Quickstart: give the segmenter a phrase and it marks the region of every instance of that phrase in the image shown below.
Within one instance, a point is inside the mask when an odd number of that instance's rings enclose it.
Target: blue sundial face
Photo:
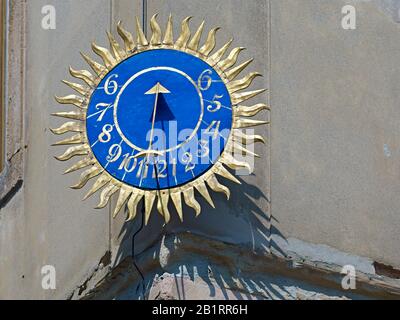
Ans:
[[[116,179],[130,186],[146,190],[156,190],[179,187],[203,175],[217,162],[228,141],[232,127],[232,111],[230,95],[223,80],[213,68],[202,60],[194,56],[180,51],[168,49],[157,49],[143,52],[132,56],[115,67],[101,82],[93,93],[88,109],[86,122],[88,139],[94,155],[103,168]]]

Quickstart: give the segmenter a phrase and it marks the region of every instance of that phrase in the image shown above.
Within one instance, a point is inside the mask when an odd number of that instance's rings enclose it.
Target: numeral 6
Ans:
[[[115,81],[117,80],[111,80],[114,78],[118,78],[118,76],[117,74],[113,74],[106,80],[104,89],[106,94],[109,95],[113,95],[117,92],[118,88],[118,83]]]
[[[209,89],[210,88],[212,84],[212,80],[211,76],[212,74],[212,70],[208,69],[201,74],[198,80],[198,86],[201,91],[205,91]]]

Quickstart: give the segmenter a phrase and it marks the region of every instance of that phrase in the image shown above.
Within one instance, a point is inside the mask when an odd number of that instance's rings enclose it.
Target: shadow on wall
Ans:
[[[226,183],[232,193],[231,202],[227,202],[222,195],[213,194],[217,209],[213,209],[204,201],[199,200],[203,210],[201,217],[186,216],[183,224],[176,217],[165,227],[160,216],[154,211],[152,215],[152,229],[159,227],[162,235],[152,247],[141,252],[136,249],[139,243],[146,240],[147,228],[140,229],[141,218],[124,225],[119,236],[120,245],[116,261],[124,260],[125,268],[130,269],[131,276],[119,278],[127,283],[120,285],[124,289],[119,292],[103,292],[100,297],[119,299],[166,299],[162,292],[154,292],[153,287],[167,274],[175,282],[173,291],[176,293],[173,298],[186,299],[184,279],[189,279],[193,282],[199,279],[209,287],[209,298],[219,297],[226,299],[266,299],[265,294],[260,296],[259,292],[273,292],[273,298],[283,298],[279,292],[274,292],[274,288],[264,282],[253,277],[245,276],[247,267],[252,265],[252,261],[243,261],[245,257],[227,255],[223,248],[218,248],[218,243],[233,247],[257,255],[262,256],[273,251],[285,256],[284,252],[270,239],[272,233],[282,236],[276,228],[271,227],[272,223],[270,215],[259,208],[256,204],[263,200],[270,204],[269,200],[262,190],[241,180],[242,186]],[[135,240],[135,254],[139,256],[135,262],[140,270],[136,271],[132,260],[130,260],[132,235],[140,230]],[[144,279],[138,283],[138,279],[141,272],[145,274]],[[190,243],[190,234],[195,235],[196,240]],[[189,207],[185,207],[183,212],[191,212]],[[199,243],[198,239],[204,239],[204,243]],[[170,213],[174,212],[171,206]]]

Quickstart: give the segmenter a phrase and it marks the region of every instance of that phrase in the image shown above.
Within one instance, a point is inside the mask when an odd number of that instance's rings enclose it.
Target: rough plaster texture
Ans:
[[[263,283],[269,283],[265,288],[258,287],[258,292],[248,293],[248,288],[242,292],[234,289],[221,287],[214,283],[215,288],[210,292],[210,283],[205,282],[200,276],[196,276],[192,279],[188,276],[177,275],[175,274],[165,273],[155,277],[148,298],[151,300],[202,300],[207,296],[209,300],[345,300],[350,299],[336,292],[321,293],[322,288],[315,287],[305,289],[298,283],[288,283],[287,279],[274,276],[263,279]],[[116,299],[123,300],[130,300],[137,297],[135,287],[127,290],[119,295]],[[253,281],[248,278],[241,280],[246,281]]]
[[[49,147],[56,139],[47,128],[60,126],[62,120],[51,118],[49,114],[61,109],[54,99],[54,94],[61,95],[71,93],[59,80],[69,78],[67,69],[70,64],[77,68],[87,68],[79,55],[79,50],[89,52],[90,44],[94,39],[105,42],[106,38],[104,31],[110,27],[112,3],[108,0],[76,1],[39,1],[27,1],[26,35],[27,59],[26,76],[26,99],[25,124],[26,138],[24,188],[1,212],[1,252],[0,273],[2,274],[0,298],[64,298],[88,277],[109,249],[109,208],[98,211],[92,209],[96,204],[97,198],[83,203],[79,200],[82,194],[67,188],[78,180],[79,174],[62,176],[62,172],[73,162],[59,163],[52,158],[62,153],[62,149]],[[57,291],[44,291],[41,287],[42,276],[41,269],[45,265],[55,265],[57,272]],[[57,12],[57,29],[46,31],[41,28],[42,15],[41,11],[43,6],[49,4],[54,5]]]
[[[400,42],[396,40],[400,31],[400,25],[395,22],[382,1],[306,1],[285,0],[271,2],[272,17],[272,53],[271,86],[273,111],[272,138],[272,187],[274,226],[285,236],[329,246],[396,266],[400,266],[399,243],[400,217],[399,213],[400,169],[399,118]],[[346,4],[353,4],[357,10],[357,29],[350,31],[341,29],[341,8]]]
[[[306,262],[302,256],[283,258],[269,254],[264,256],[250,251],[245,247],[220,242],[186,233],[184,234],[163,236],[157,244],[149,248],[138,257],[138,263],[146,278],[141,281],[131,259],[126,259],[115,269],[98,282],[98,278],[85,284],[85,289],[76,294],[76,298],[91,299],[158,299],[162,300],[211,299],[340,299],[398,298],[399,290],[399,281],[387,279],[375,275],[358,272],[355,290],[345,291],[341,288],[342,277],[339,273],[341,266],[333,263]]]
[[[202,200],[203,214],[197,219],[189,208],[185,208],[185,221],[182,225],[175,215],[170,225],[165,226],[155,211],[150,224],[137,238],[136,253],[151,251],[155,261],[164,261],[165,250],[151,250],[160,246],[161,235],[187,232],[229,244],[252,252],[257,257],[263,257],[272,251],[276,255],[323,263],[327,267],[354,264],[360,272],[375,275],[373,260],[400,267],[398,250],[400,154],[398,118],[400,42],[396,41],[399,30],[397,1],[392,1],[242,0],[201,1],[175,0],[147,0],[147,20],[156,12],[160,13],[160,22],[164,25],[170,11],[175,19],[175,33],[180,31],[179,21],[190,14],[194,16],[191,26],[194,31],[204,17],[208,27],[222,26],[217,42],[220,47],[233,35],[235,45],[249,48],[241,55],[240,62],[252,57],[256,59],[249,71],[261,71],[265,76],[254,82],[253,89],[268,87],[270,92],[261,97],[272,105],[272,121],[270,145],[255,148],[263,160],[257,160],[253,176],[242,177],[243,186],[230,185],[233,199],[228,203],[221,195],[212,194],[218,210],[213,210]],[[97,197],[85,202],[78,201],[83,193],[68,189],[80,175],[61,176],[69,164],[59,163],[52,158],[64,150],[49,147],[56,139],[47,128],[58,126],[63,121],[49,118],[50,113],[61,109],[52,96],[71,93],[59,80],[67,78],[67,65],[86,69],[78,51],[89,52],[92,40],[106,44],[105,29],[114,28],[112,22],[122,20],[128,29],[133,30],[135,14],[141,17],[145,11],[141,1],[119,0],[36,0],[27,2],[26,27],[25,109],[24,116],[25,150],[24,186],[0,213],[0,298],[78,298],[93,287],[113,268],[131,254],[131,234],[140,226],[140,220],[126,225],[123,214],[112,222],[109,208],[98,211],[92,209],[97,203]],[[219,270],[220,279],[212,279],[215,292],[208,297],[235,296],[238,290],[232,282],[225,283],[223,273],[236,261],[232,256],[219,261],[205,261],[210,252],[204,250],[191,261],[192,270],[200,268],[203,277],[182,278],[190,289],[187,298],[207,297],[203,287],[209,268]],[[303,286],[303,291],[294,291],[300,284],[283,285],[285,278],[264,273],[265,283],[274,284],[272,291],[265,291],[264,298],[274,298],[275,286],[286,289],[286,298],[341,297],[341,292],[326,293],[319,285]],[[357,9],[358,26],[356,31],[343,31],[340,26],[342,5],[353,3]],[[57,267],[57,292],[42,291],[40,268],[48,263]],[[57,9],[57,30],[45,31],[41,28],[41,7],[52,3]],[[155,282],[153,298],[157,296],[157,283],[168,292],[177,293],[170,284],[171,277],[180,273],[182,262],[172,265],[164,264],[160,275],[165,274],[166,282]],[[243,297],[260,297],[257,290],[241,286]],[[270,137],[269,128],[259,128],[257,132]],[[135,298],[128,290],[121,297]],[[262,113],[258,119],[269,119],[268,113]],[[272,162],[270,177],[270,154]]]
[[[6,117],[4,132],[5,134],[5,166],[0,173],[0,208],[4,207],[16,192],[22,187],[23,171],[24,139],[24,128],[23,123],[24,115],[25,75],[23,71],[25,67],[25,52],[24,48],[25,40],[25,25],[19,22],[24,20],[24,15],[25,11],[23,2],[14,2],[9,5],[9,10],[13,13],[9,15],[6,31],[8,33],[6,51],[5,55],[8,62],[4,76],[4,83],[12,83],[12,85],[4,87],[4,99],[7,103],[4,106],[3,112]],[[7,30],[12,30],[11,34]]]

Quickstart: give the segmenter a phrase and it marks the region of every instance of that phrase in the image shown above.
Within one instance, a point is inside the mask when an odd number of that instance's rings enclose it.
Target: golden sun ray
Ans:
[[[55,129],[50,129],[53,134],[60,135],[64,134],[68,132],[83,132],[84,128],[82,124],[81,123],[73,122],[67,122],[60,127]]]
[[[112,179],[107,173],[103,173],[96,181],[90,190],[85,196],[83,200],[86,200],[102,188],[109,183]]]
[[[102,58],[103,61],[107,69],[111,70],[113,67],[117,62],[109,50],[103,47],[99,46],[94,43],[92,43],[92,48],[95,53]]]
[[[165,35],[163,42],[163,44],[168,46],[172,46],[174,41],[173,38],[173,24],[172,15],[170,15],[168,21],[166,30]]]
[[[161,191],[158,197],[157,209],[159,213],[163,216],[166,224],[169,223],[171,216],[169,211],[168,208],[169,197],[170,197],[168,192],[163,191],[162,193]]]
[[[151,212],[154,205],[154,203],[157,197],[157,192],[155,191],[150,191],[145,193],[145,225],[147,225],[149,221]]]
[[[100,201],[99,205],[94,209],[101,209],[107,206],[108,203],[112,195],[116,193],[120,188],[120,183],[110,182],[108,186],[104,188],[100,196]]]
[[[118,62],[122,61],[126,56],[126,54],[114,37],[111,33],[107,31],[107,36],[109,40],[111,50],[113,55]]]
[[[198,49],[198,48],[202,34],[204,29],[205,21],[203,21],[199,27],[195,34],[191,40],[188,45],[188,48],[194,51],[197,51]]]
[[[67,150],[60,156],[55,158],[60,161],[67,161],[75,157],[84,157],[63,173],[67,174],[82,170],[79,180],[71,189],[82,189],[91,180],[95,181],[83,199],[87,199],[95,194],[100,192],[100,202],[96,209],[105,208],[112,197],[116,194],[116,203],[113,212],[114,218],[126,207],[127,221],[136,218],[139,205],[143,199],[145,224],[148,225],[153,209],[157,210],[163,217],[167,225],[170,221],[169,201],[173,203],[175,210],[180,221],[184,220],[183,202],[195,211],[197,217],[201,212],[201,207],[196,198],[197,193],[203,197],[211,207],[216,208],[209,191],[224,193],[229,200],[231,194],[230,189],[218,181],[217,176],[239,184],[241,183],[230,170],[247,169],[251,174],[252,168],[248,162],[236,159],[235,154],[259,156],[245,147],[258,143],[267,143],[261,135],[244,133],[241,129],[250,128],[268,124],[268,121],[248,119],[270,108],[264,103],[247,106],[242,103],[263,93],[266,89],[242,92],[251,86],[256,78],[262,75],[254,71],[241,79],[235,80],[250,64],[254,59],[248,60],[236,66],[240,53],[245,49],[241,47],[235,48],[225,57],[233,42],[233,38],[213,53],[217,43],[216,36],[219,27],[209,30],[204,45],[200,46],[205,24],[203,20],[192,37],[189,25],[191,17],[185,18],[181,24],[181,31],[175,42],[174,40],[172,15],[169,16],[164,35],[155,13],[150,20],[151,37],[148,41],[138,18],[136,18],[136,38],[118,22],[116,30],[119,37],[117,40],[112,33],[107,31],[109,49],[92,42],[92,51],[101,58],[101,64],[82,52],[81,54],[94,73],[86,70],[76,70],[70,67],[69,72],[72,77],[83,82],[82,84],[66,80],[62,82],[76,93],[61,97],[54,97],[59,104],[76,106],[78,110],[54,112],[52,116],[72,120],[50,131],[56,135],[74,134],[52,144],[56,146],[68,146]],[[225,84],[231,96],[233,116],[232,131],[227,143],[225,150],[210,171],[187,184],[167,190],[143,190],[118,181],[102,167],[95,157],[87,139],[86,126],[87,109],[91,97],[96,87],[117,64],[141,52],[156,49],[173,49],[186,52],[202,59],[215,69]]]
[[[134,190],[130,187],[126,186],[122,186],[120,190],[120,193],[118,198],[117,203],[114,210],[113,217],[115,218],[127,202],[131,195],[133,191]]]
[[[70,187],[73,189],[82,189],[89,181],[91,179],[97,176],[102,172],[104,171],[104,169],[98,166],[95,165],[91,168],[85,171],[81,174],[80,181],[75,185]]]
[[[182,222],[183,222],[183,215],[182,200],[181,191],[179,190],[176,192],[172,192],[171,195],[172,202],[173,202],[176,209],[179,217]]]
[[[86,87],[86,86],[74,83],[69,81],[63,80],[62,82],[67,85],[71,88],[76,91],[81,95],[83,96],[86,95],[90,88]]]
[[[124,42],[126,52],[130,52],[135,50],[136,46],[135,42],[131,33],[125,30],[122,26],[122,22],[120,21],[117,26],[117,32]]]
[[[161,42],[162,32],[160,27],[156,20],[158,15],[159,14],[155,14],[151,19],[150,24],[152,32],[152,37],[150,43],[152,46],[156,46],[161,45]]]
[[[91,148],[87,145],[80,145],[82,146],[73,147],[69,148],[64,154],[58,157],[56,157],[57,160],[62,161],[66,161],[76,156],[89,155],[90,149]]]
[[[68,119],[76,120],[80,121],[84,121],[86,117],[85,113],[81,112],[73,111],[69,112],[62,112],[52,113],[51,115],[56,117],[60,117]]]
[[[241,90],[247,89],[252,83],[255,78],[258,77],[262,76],[260,73],[256,72],[250,74],[244,78],[243,79],[231,82],[227,85],[227,87],[231,94],[235,93]]]
[[[144,192],[136,190],[132,193],[127,205],[129,213],[127,220],[127,221],[131,221],[132,220],[136,217],[137,213],[137,206],[144,196]]]
[[[232,94],[232,104],[235,105],[239,104],[243,102],[253,98],[260,94],[265,92],[268,89],[259,89],[261,90],[249,91],[251,92],[238,93]]]
[[[145,47],[149,45],[148,41],[144,33],[140,22],[138,17],[136,17],[136,24],[137,36],[137,40],[138,46],[143,47]]]
[[[252,144],[257,143],[261,143],[266,144],[266,142],[264,138],[260,135],[248,135],[244,133],[240,130],[235,129],[233,135],[233,141],[239,141],[244,145]]]
[[[107,71],[106,67],[95,61],[86,54],[82,53],[81,54],[81,55],[83,58],[97,75],[100,76]]]
[[[230,81],[234,80],[239,74],[251,64],[254,60],[255,59],[251,59],[247,61],[236,67],[235,67],[230,70],[225,72],[227,79]]]
[[[206,185],[204,181],[200,180],[195,186],[195,187],[197,190],[205,199],[210,205],[213,208],[215,208],[215,205],[209,193]]]
[[[220,31],[220,27],[216,27],[209,32],[207,39],[204,45],[199,51],[199,53],[207,57],[209,56],[209,55],[214,49],[216,45],[216,34],[219,29]]]
[[[233,39],[230,39],[225,45],[210,57],[210,60],[213,61],[214,61],[214,65],[218,63],[222,58],[224,56],[228,49],[231,45],[233,41]]]
[[[233,49],[229,55],[225,60],[220,61],[217,65],[222,71],[224,71],[230,68],[235,65],[238,59],[240,52],[241,52],[246,49],[243,47],[239,47],[234,49]]]
[[[239,116],[248,117],[252,117],[264,110],[270,110],[270,108],[265,104],[256,104],[258,105],[250,106],[251,107],[243,106],[238,106],[236,109],[236,115]]]
[[[230,198],[230,189],[225,186],[219,183],[219,182],[214,174],[213,174],[207,179],[207,183],[212,190],[216,192],[223,193],[224,193],[229,201]]]
[[[232,141],[232,143],[228,144],[226,148],[228,151],[234,154],[237,153],[244,155],[249,155],[258,158],[260,158],[260,156],[252,151],[249,150],[244,147],[243,147],[241,143],[237,143],[236,141]]]
[[[220,161],[231,169],[233,170],[237,170],[245,168],[248,169],[249,173],[253,172],[249,163],[236,160],[232,155],[228,153],[224,153]]]
[[[65,171],[64,174],[68,174],[79,170],[95,164],[96,162],[97,161],[93,158],[91,157],[87,157],[82,160],[81,160],[77,163]]]
[[[78,79],[82,80],[87,83],[90,87],[93,87],[95,84],[95,78],[89,71],[85,70],[76,70],[71,67],[69,69],[70,75]]]
[[[81,144],[87,141],[84,135],[80,134],[77,134],[71,137],[55,143],[52,146],[72,145],[77,144]]]
[[[185,202],[187,205],[195,210],[196,216],[200,215],[201,211],[201,207],[199,203],[196,201],[194,193],[194,188],[192,187],[189,188],[183,191],[184,198]]]
[[[214,171],[216,174],[221,176],[235,183],[240,184],[242,183],[236,178],[221,164],[217,164],[216,166],[215,164],[215,171]]]
[[[83,104],[85,100],[83,98],[76,95],[70,95],[62,97],[55,96],[56,101],[61,104],[70,104],[82,109],[83,107],[84,109]]]
[[[188,17],[183,20],[181,30],[182,28],[181,33],[175,44],[176,49],[180,49],[185,48],[190,38],[191,34],[189,26],[189,22],[192,18],[193,17]]]
[[[234,129],[240,129],[259,126],[270,124],[268,123],[270,122],[266,121],[256,120],[248,119],[236,119],[234,122]]]

